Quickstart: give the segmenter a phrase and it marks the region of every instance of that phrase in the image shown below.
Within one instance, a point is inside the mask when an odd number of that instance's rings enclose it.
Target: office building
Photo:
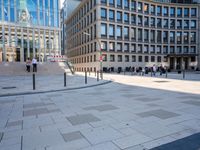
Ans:
[[[162,65],[174,70],[185,69],[194,69],[200,66],[199,49],[199,18],[200,14],[199,9],[199,4],[184,0],[181,4],[179,0],[169,2],[154,0],[86,0],[81,2],[79,5],[68,18],[66,22],[67,30],[67,57],[74,65],[77,71],[91,70],[89,71],[104,70],[116,71],[120,68],[126,70],[131,67],[149,67],[155,65],[159,66]]]
[[[59,9],[60,7],[59,0],[0,0],[0,61],[18,61],[23,62],[29,57],[31,58],[36,57],[40,61],[46,61],[50,55],[60,55],[61,48],[60,21],[60,14]]]

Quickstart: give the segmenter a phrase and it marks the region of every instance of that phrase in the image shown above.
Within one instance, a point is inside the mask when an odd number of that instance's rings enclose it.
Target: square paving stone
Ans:
[[[100,121],[100,119],[96,117],[91,114],[81,114],[83,115],[79,115],[66,117],[68,121],[70,121],[71,124],[74,125],[84,124],[87,123]]]
[[[20,126],[21,126],[23,121],[21,120],[17,120],[19,121],[8,122],[6,126],[7,127]]]
[[[37,109],[27,110],[23,112],[25,117],[28,116],[34,116],[35,115],[48,113],[48,109],[46,108],[39,108]]]
[[[186,101],[182,103],[193,105],[196,106],[200,106],[200,101]]]
[[[83,108],[86,110],[97,110],[101,112],[104,111],[114,110],[119,109],[119,108],[112,105],[100,105],[98,106],[94,106]]]
[[[74,141],[75,140],[79,139],[84,138],[79,131],[75,131],[77,132],[74,132],[62,134],[63,138],[65,141],[66,142]]]
[[[24,104],[23,107],[25,108],[31,108],[35,107],[44,106],[44,103],[42,102],[39,102],[37,103]]]
[[[156,110],[154,110],[140,113],[136,114],[141,117],[148,117],[153,116],[157,117],[161,119],[166,119],[178,116],[180,115],[172,112],[171,112],[160,109]]]

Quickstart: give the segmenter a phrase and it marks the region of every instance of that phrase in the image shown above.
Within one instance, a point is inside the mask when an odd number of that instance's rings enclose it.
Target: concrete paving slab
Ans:
[[[184,101],[183,103],[192,105],[196,106],[200,106],[200,101],[197,101],[192,100],[188,101]],[[200,100],[199,98],[198,100]]]
[[[180,115],[172,112],[171,112],[160,109],[156,110],[154,110],[141,113],[136,114],[141,117],[148,117],[153,116],[157,117],[161,119],[167,119],[178,116]]]
[[[83,150],[120,150],[120,148],[119,148],[114,144],[111,142],[105,142],[105,143],[94,145],[90,147],[82,149]]]
[[[76,132],[66,133],[62,134],[63,138],[65,141],[66,142],[68,142],[83,138],[84,138],[80,132],[78,131],[74,131]]]
[[[101,112],[106,111],[114,110],[119,109],[119,108],[112,105],[98,105],[100,106],[95,106],[85,107],[84,110],[97,110]]]
[[[100,121],[100,119],[91,114],[81,114],[79,115],[66,117],[69,122],[73,125],[85,124],[86,123],[95,122]]]
[[[48,113],[48,109],[46,108],[37,108],[39,109],[35,109],[27,110],[23,111],[23,115],[24,117],[31,116],[35,116],[36,115]]]
[[[8,122],[6,126],[7,127],[20,126],[22,126],[23,121],[21,120],[16,121]]]

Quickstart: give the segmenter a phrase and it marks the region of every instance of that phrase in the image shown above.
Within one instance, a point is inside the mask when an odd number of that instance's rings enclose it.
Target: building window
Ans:
[[[115,26],[111,24],[109,26],[109,37],[113,37],[114,39],[114,32]]]
[[[177,32],[176,35],[178,45],[179,44],[182,42],[182,32]]]
[[[155,5],[151,5],[151,14],[154,15],[155,15]]]
[[[148,45],[144,45],[144,53],[148,53],[149,52],[149,48]]]
[[[196,57],[191,57],[191,62],[195,62],[196,61]]]
[[[107,42],[105,41],[101,41],[101,50],[105,50],[103,51],[107,50]]]
[[[129,14],[128,13],[124,13],[124,21],[125,23],[129,23]]]
[[[101,0],[101,4],[106,4],[107,2],[107,0]]]
[[[168,54],[168,46],[163,46],[163,52],[164,54]]]
[[[143,17],[138,15],[138,25],[141,25],[142,27],[143,21],[142,22],[143,19],[141,18]]]
[[[161,7],[162,6],[157,6],[157,15],[160,16],[161,16],[161,10],[162,12]]]
[[[123,34],[124,32],[124,39],[129,39],[129,27],[124,27]]]
[[[129,62],[129,55],[125,55],[125,62]]]
[[[142,53],[142,44],[138,44],[138,53]]]
[[[175,53],[175,49],[174,46],[170,46],[170,52],[171,54]]]
[[[142,37],[143,33],[142,35],[142,29],[138,29],[138,41],[142,41]]]
[[[175,16],[175,9],[176,8],[172,7],[170,9],[170,16],[173,17]]]
[[[182,53],[182,49],[181,46],[178,46],[177,49],[177,53],[180,54]]]
[[[157,62],[161,62],[161,56],[158,56],[157,58]]]
[[[131,38],[134,42],[136,39],[136,29],[135,28],[131,28],[131,33],[130,31],[131,37]]]
[[[115,55],[110,55],[110,62],[115,62]]]
[[[148,42],[149,38],[149,32],[146,28],[144,31],[144,41],[147,42]]]
[[[136,62],[136,56],[134,55],[132,55],[132,62]]]
[[[174,19],[170,19],[170,28],[173,29],[175,28],[175,20]]]
[[[115,43],[113,42],[109,42],[109,49],[110,51],[114,51],[115,45]]]
[[[191,17],[196,17],[197,11],[197,9],[195,8],[191,8]]]
[[[184,32],[184,42],[185,44],[189,43],[189,32]]]
[[[109,10],[109,20],[114,21],[114,10]]]
[[[117,43],[117,51],[122,51],[122,43]]]
[[[177,29],[182,29],[182,20],[177,20]]]
[[[107,60],[107,55],[105,54],[101,56],[104,58],[102,58],[105,63]]]
[[[189,20],[184,20],[184,29],[189,29]]]
[[[152,45],[150,47],[150,53],[155,53],[155,47],[156,46]]]
[[[149,12],[149,5],[148,4],[144,4],[144,13],[148,14]]]
[[[131,44],[131,52],[134,52],[132,53],[136,52],[136,44]]]
[[[190,37],[191,44],[192,42],[193,44],[196,43],[196,32],[191,32]]]
[[[122,55],[118,55],[118,62],[122,62]]]
[[[163,22],[163,26],[164,28],[168,28],[168,19],[164,19]]]
[[[105,23],[101,23],[101,36],[107,36],[107,25]]]
[[[124,0],[124,7],[125,9],[129,9],[129,0]]]
[[[103,8],[101,8],[101,17],[102,19],[106,19],[107,17],[107,10]]]
[[[162,26],[162,19],[161,18],[157,18],[157,27],[161,28]]]
[[[117,31],[116,35],[117,33],[117,38],[120,38],[121,40],[122,36],[122,26],[117,26]]]
[[[135,14],[131,14],[131,22],[132,24],[136,24],[136,15]]]
[[[124,52],[129,52],[129,43],[125,43],[124,46]]]
[[[184,17],[189,17],[189,8],[184,8]]]
[[[191,20],[191,29],[196,29],[196,20]]]
[[[138,62],[142,62],[143,60],[142,61],[142,56],[138,56]]]
[[[122,8],[122,0],[117,0],[117,6],[118,8]]]
[[[155,18],[151,17],[151,23],[150,21],[151,27],[155,27]]]
[[[192,53],[196,53],[196,47],[195,46],[191,46],[190,51]]]
[[[109,0],[109,4],[110,6],[114,6],[114,0]]]
[[[142,4],[142,2],[138,2],[138,8],[137,6],[138,12],[142,12],[142,7],[143,9]]]
[[[189,50],[188,46],[184,46],[184,53],[188,53],[189,51]]]
[[[175,32],[174,31],[170,31],[170,43],[175,43]]]
[[[145,16],[144,19],[144,24],[145,26],[149,26],[149,18]]]
[[[151,56],[151,62],[155,62],[155,56]]]
[[[168,41],[168,31],[164,31],[163,34],[163,42],[167,43]]]
[[[168,16],[168,7],[164,7],[163,10],[163,16]]]
[[[151,40],[150,38],[151,42],[155,42],[155,30],[151,30],[150,35]]]
[[[157,47],[157,51],[156,49],[157,53],[161,53],[161,46],[159,44]]]
[[[122,22],[122,12],[117,11],[117,20],[118,22]]]
[[[131,9],[132,11],[136,11],[136,1],[135,0],[131,0]]]
[[[182,8],[177,8],[177,17],[182,17]]]
[[[145,56],[145,62],[149,62],[149,56]]]

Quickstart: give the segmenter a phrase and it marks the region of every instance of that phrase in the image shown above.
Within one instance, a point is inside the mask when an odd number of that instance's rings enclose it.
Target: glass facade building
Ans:
[[[74,64],[76,71],[82,71],[87,70],[94,71],[99,69],[101,58],[103,61],[103,70],[117,71],[119,67],[123,70],[129,70],[126,68],[135,67],[150,67],[155,64],[158,66],[163,65],[173,70],[186,69],[195,69],[200,62],[199,55],[199,4],[171,3],[167,3],[143,0],[87,0],[82,2],[66,22],[67,24],[67,33],[70,37],[66,39],[68,44],[67,51],[67,56]]]
[[[36,57],[39,61],[43,61],[47,60],[49,55],[60,55],[60,7],[59,0],[0,0],[0,57],[0,61],[25,61],[29,57],[31,58]]]

